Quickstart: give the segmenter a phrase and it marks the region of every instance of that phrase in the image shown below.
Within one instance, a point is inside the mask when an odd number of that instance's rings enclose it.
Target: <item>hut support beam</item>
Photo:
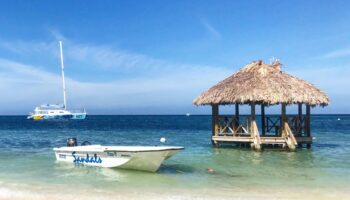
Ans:
[[[253,138],[253,144],[252,142],[251,147],[258,151],[262,150],[261,149],[261,142],[259,133],[258,128],[256,123],[255,112],[255,103],[252,103],[251,106],[251,125],[250,129],[251,133],[251,137]]]
[[[212,136],[217,136],[219,132],[219,108],[218,104],[213,104],[212,107]],[[212,139],[212,144],[215,145],[217,145],[217,142],[213,140]]]
[[[300,103],[298,103],[298,133],[296,133],[300,136],[301,136],[303,131],[302,128],[302,116],[303,118],[302,113],[302,104]],[[299,142],[298,147],[302,147],[302,143],[301,145]]]
[[[302,116],[302,105],[300,102],[298,105],[298,116],[301,120]]]
[[[236,117],[235,124],[235,130],[239,125],[239,104],[236,103],[235,106],[235,119]]]
[[[266,131],[265,118],[265,105],[261,104],[261,122],[262,132],[262,136],[265,136],[266,135]]]
[[[300,102],[298,105],[298,124],[299,128],[298,130],[298,134],[301,135],[303,131],[302,128],[302,120],[303,122],[302,117],[303,119],[302,110],[302,105]]]
[[[282,104],[282,137],[284,137],[289,149],[291,150],[295,150],[297,143],[297,142],[288,124],[288,121],[286,113],[286,104]]]
[[[306,133],[307,137],[311,137],[311,109],[310,105],[306,105]],[[311,148],[311,144],[307,144],[307,148]]]

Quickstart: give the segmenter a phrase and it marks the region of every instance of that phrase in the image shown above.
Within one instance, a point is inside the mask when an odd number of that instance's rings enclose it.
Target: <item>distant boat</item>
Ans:
[[[85,119],[87,114],[85,110],[86,109],[80,110],[67,110],[66,97],[66,91],[65,82],[64,71],[63,52],[62,43],[63,42],[59,41],[60,48],[61,68],[62,74],[63,96],[63,105],[55,104],[47,104],[41,105],[37,107],[34,109],[34,113],[29,113],[29,115],[27,119],[39,120],[54,119]]]
[[[184,149],[184,147],[170,146],[110,146],[92,145],[86,141],[81,145],[88,144],[84,146],[77,146],[76,139],[74,138],[69,138],[67,141],[67,147],[61,147],[52,149],[54,150],[57,161],[65,162],[75,164],[81,164],[89,166],[94,166],[110,168],[118,168],[139,170],[152,172],[156,172],[159,168],[163,162],[165,160],[173,156],[180,151]]]
[[[186,115],[188,118],[191,114],[190,113],[186,113]]]

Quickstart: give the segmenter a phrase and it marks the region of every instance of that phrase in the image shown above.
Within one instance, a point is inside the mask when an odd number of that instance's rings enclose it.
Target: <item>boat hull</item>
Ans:
[[[80,149],[72,147],[66,147],[63,149],[55,148],[54,150],[57,161],[77,164],[81,164],[89,166],[94,166],[112,168],[117,168],[139,170],[152,172],[156,172],[164,161],[183,149],[182,147],[162,147],[160,148],[154,147],[150,149],[142,150],[132,150],[132,151],[112,149],[111,150],[91,149],[76,151]]]
[[[56,115],[48,115],[50,114],[44,115],[32,115],[27,117],[27,119],[32,119],[36,121],[47,120],[80,120],[84,120],[86,117],[86,113],[71,113],[73,114]]]

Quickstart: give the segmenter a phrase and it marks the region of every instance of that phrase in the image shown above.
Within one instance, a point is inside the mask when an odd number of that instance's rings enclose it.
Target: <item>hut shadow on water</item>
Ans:
[[[314,146],[319,147],[327,148],[332,149],[338,148],[342,146],[338,144],[326,143],[315,143]]]
[[[162,165],[157,172],[157,173],[172,174],[182,174],[189,173],[193,173],[197,170],[195,168],[190,166],[191,165],[177,164],[165,164],[167,165]]]
[[[319,165],[318,156],[315,156],[313,150],[302,149],[297,152],[287,151],[271,151],[253,152],[248,149],[242,149],[225,147],[223,148],[213,148],[213,164],[214,162],[213,169],[218,175],[226,175],[232,177],[239,177],[243,179],[260,179],[263,183],[266,178],[271,178],[276,180],[281,178],[303,179],[312,180],[317,173],[312,171]]]

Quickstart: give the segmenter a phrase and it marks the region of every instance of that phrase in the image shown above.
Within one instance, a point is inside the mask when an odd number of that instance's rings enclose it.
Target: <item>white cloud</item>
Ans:
[[[93,63],[99,67],[112,68],[116,68],[125,70],[142,69],[158,69],[162,67],[167,67],[168,63],[144,55],[138,54],[128,53],[124,51],[111,48],[107,46],[95,46],[80,44],[71,43],[66,47],[65,53],[70,59],[86,63]]]
[[[209,66],[203,66],[189,65],[181,63],[168,62],[164,60],[153,58],[144,54],[133,53],[106,45],[98,45],[79,43],[73,41],[66,38],[57,31],[53,31],[54,41],[43,42],[29,41],[24,42],[22,41],[0,41],[0,48],[23,56],[47,56],[52,57],[58,60],[59,54],[58,40],[63,40],[63,46],[65,60],[73,61],[79,63],[79,65],[69,65],[72,67],[86,66],[98,69],[102,69],[111,71],[127,71],[131,73],[142,72],[141,75],[157,73],[155,74],[166,73],[175,69],[180,70],[185,70],[189,68],[194,68],[211,67]]]
[[[330,105],[322,110],[322,108],[316,109],[316,113],[349,113],[350,111],[348,104],[347,99],[350,99],[350,93],[347,92],[350,84],[350,67],[342,66],[330,66],[326,67],[314,66],[309,66],[300,69],[288,71],[288,73],[292,74],[304,80],[306,80],[313,84],[320,89],[325,92],[326,92],[330,99]]]
[[[215,38],[220,39],[221,37],[221,33],[210,24],[206,19],[202,19],[201,22],[204,27],[205,27],[208,32],[212,34]]]
[[[66,60],[66,66],[75,67],[74,65],[70,65],[67,61],[74,61],[79,66],[88,66],[94,68],[103,68],[101,75],[107,75],[117,70],[116,74],[122,70],[127,71],[130,76],[125,76],[120,79],[116,78],[101,82],[96,82],[90,81],[84,82],[70,78],[70,74],[66,74],[67,78],[67,83],[68,103],[74,106],[83,106],[89,108],[101,108],[105,109],[109,108],[147,106],[170,106],[191,105],[193,99],[203,91],[213,84],[234,72],[226,68],[198,65],[191,65],[179,63],[173,63],[140,54],[131,53],[107,46],[99,45],[93,45],[77,43],[66,38],[58,32],[54,32],[54,37],[64,40],[64,53]],[[1,104],[7,107],[11,107],[11,102],[18,101],[27,109],[41,103],[54,103],[61,102],[61,90],[60,75],[47,72],[44,66],[25,64],[5,59],[0,59],[0,84],[3,86],[0,91],[6,98],[0,101]],[[0,42],[0,47],[20,55],[46,55],[54,57],[58,57],[58,45],[57,41],[42,42],[25,42],[17,41],[15,42]],[[21,91],[21,95],[17,96],[11,91]],[[84,69],[77,69],[80,71]]]
[[[151,78],[143,77],[130,79],[116,80],[104,83],[88,82],[77,81],[67,77],[66,81],[67,85],[68,101],[70,107],[84,107],[91,110],[106,110],[112,111],[121,108],[156,107],[161,107],[165,108],[175,106],[191,105],[192,100],[205,89],[231,73],[225,69],[219,68],[201,67],[197,66],[181,71],[174,69],[173,73],[169,73],[155,78]],[[30,111],[37,105],[43,103],[62,103],[60,75],[40,70],[41,67],[24,64],[5,59],[0,59],[0,91],[1,95],[0,102],[1,114],[24,114]],[[155,109],[154,113],[163,112]],[[142,110],[135,113],[142,114]]]
[[[5,49],[5,50],[19,54],[26,54],[30,55],[34,54],[43,53],[43,52],[52,56],[54,50],[58,49],[58,43],[48,42],[32,42],[14,41],[0,41],[0,48]]]
[[[85,107],[89,110],[103,110],[112,113],[118,109],[134,109],[134,113],[143,114],[143,110],[137,108],[160,107],[164,110],[155,110],[150,113],[167,113],[167,109],[172,112],[182,112],[173,107],[186,107],[200,113],[207,109],[202,107],[199,109],[191,105],[193,99],[202,92],[214,84],[232,74],[234,70],[213,66],[191,65],[180,63],[173,63],[163,60],[150,57],[146,55],[132,53],[106,46],[77,43],[66,38],[55,32],[57,39],[64,39],[64,45],[65,57],[83,66],[87,65],[91,67],[107,69],[103,73],[115,70],[125,70],[131,73],[140,73],[136,76],[124,77],[120,79],[116,78],[105,82],[81,81],[71,78],[70,74],[66,74],[67,78],[67,84],[68,102],[70,107]],[[29,59],[27,63],[1,58],[0,59],[0,114],[24,114],[30,111],[37,105],[43,103],[58,103],[62,102],[60,74],[52,73],[44,70],[45,66],[32,65]],[[350,67],[316,67],[311,66],[288,72],[311,82],[328,93],[331,99],[331,104],[329,108],[321,110],[319,112],[350,112],[344,99],[350,99],[350,94],[346,93],[349,83]],[[19,55],[47,55],[53,57],[58,57],[58,41],[40,42],[27,42],[17,41],[15,42],[0,42],[0,48],[13,52]],[[67,64],[70,68],[74,66]]]
[[[338,50],[334,50],[336,51],[329,52],[319,57],[322,58],[334,58],[349,57],[350,59],[350,49],[340,49]]]
[[[142,71],[139,76],[125,77],[120,80],[116,79],[104,82],[84,82],[70,78],[70,74],[66,74],[68,101],[69,107],[84,107],[95,110],[102,109],[106,110],[110,109],[161,106],[170,108],[174,106],[191,105],[193,99],[204,90],[232,72],[228,69],[215,67],[172,63],[139,54],[133,54],[106,46],[81,44],[71,41],[55,32],[57,39],[64,39],[64,56],[84,66],[88,64],[90,67],[103,68],[110,70],[127,70],[131,73]],[[8,59],[0,58],[0,92],[2,97],[0,101],[2,114],[17,113],[23,114],[29,111],[39,104],[44,103],[58,103],[62,102],[60,73],[55,74],[44,70],[46,67],[33,64],[26,64]],[[31,63],[31,56],[50,56],[57,59],[58,53],[58,46],[57,41],[43,42],[30,42],[16,41],[14,42],[0,42],[1,48],[19,55],[29,56],[27,63]],[[147,73],[152,74],[147,77]],[[142,113],[141,109],[138,113]]]

